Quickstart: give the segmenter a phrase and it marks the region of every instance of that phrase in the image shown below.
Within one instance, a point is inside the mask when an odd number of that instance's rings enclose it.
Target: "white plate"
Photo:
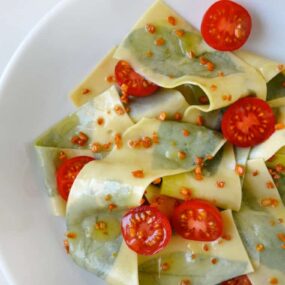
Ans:
[[[33,139],[51,125],[74,109],[67,97],[68,92],[72,90],[110,48],[119,43],[123,36],[128,32],[132,25],[153,0],[69,0],[61,3],[32,31],[13,58],[0,82],[0,184],[1,193],[0,204],[0,260],[5,274],[13,285],[55,285],[66,284],[70,285],[105,284],[94,276],[77,267],[64,252],[62,244],[65,232],[63,219],[54,217],[50,213],[42,182],[38,173],[36,160],[32,145]],[[285,62],[285,34],[283,13],[285,6],[285,0],[268,1],[252,0],[239,0],[250,9],[254,23],[252,35],[246,48]],[[213,0],[169,0],[168,2],[197,27],[205,10]]]

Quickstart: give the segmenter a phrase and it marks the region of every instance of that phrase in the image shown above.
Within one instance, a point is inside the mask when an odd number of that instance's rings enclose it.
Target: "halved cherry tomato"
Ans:
[[[166,216],[165,216],[155,208],[150,206],[142,206],[132,209],[124,215],[121,222],[121,226],[122,234],[127,245],[131,249],[137,253],[143,255],[152,255],[162,250],[167,245],[170,240],[172,232],[170,224]]]
[[[266,140],[274,131],[275,121],[275,117],[273,112],[270,106],[264,101],[260,99],[251,97],[247,97],[238,100],[229,107],[224,114],[222,120],[222,131],[225,138],[233,144],[240,147],[248,147],[256,145]]]
[[[78,174],[85,165],[86,164],[94,159],[93,157],[85,156],[77,156],[79,157],[74,157],[66,160],[61,164],[57,170],[56,174],[57,184],[58,191],[62,198],[67,201],[69,194],[71,188],[74,181]]]
[[[232,1],[228,0],[221,0],[214,3],[206,12],[202,21],[201,28],[201,32],[205,41],[212,47],[218,50],[223,51],[230,51],[238,49],[246,42],[250,34],[251,30],[252,23],[250,15],[246,9],[240,5]]]
[[[244,276],[240,276],[227,281],[224,281],[224,282],[220,284],[222,285],[252,285],[251,281],[250,281],[246,275],[242,275]]]
[[[219,211],[215,206],[208,202],[204,200],[197,199],[193,199],[180,204],[174,211],[172,221],[175,231],[185,239],[200,241],[213,241],[217,239],[222,236],[223,232],[223,222],[222,217]]]
[[[127,94],[133,96],[146,96],[150,95],[155,92],[158,88],[158,86],[144,78],[140,74],[136,73],[129,63],[123,60],[121,60],[116,64],[115,69],[115,74],[116,80],[120,87],[122,87]]]

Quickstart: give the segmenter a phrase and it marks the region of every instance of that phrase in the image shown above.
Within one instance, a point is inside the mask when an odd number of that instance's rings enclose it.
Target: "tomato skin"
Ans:
[[[62,198],[66,201],[68,200],[69,193],[73,183],[76,178],[78,174],[85,165],[91,161],[95,160],[94,159],[93,157],[85,156],[79,156],[64,160],[62,164],[59,167],[56,172],[57,187],[58,191]]]
[[[217,239],[222,236],[223,232],[223,222],[222,217],[218,209],[213,205],[209,202],[199,199],[191,199],[179,205],[174,211],[172,219],[172,224],[176,232],[181,236],[186,239],[198,241],[213,241]]]
[[[214,3],[206,12],[203,18],[201,26],[201,32],[205,41],[212,47],[217,50],[222,51],[231,51],[236,50],[243,46],[247,40],[250,34],[252,26],[252,22],[251,17],[248,11],[242,6],[232,1],[228,0],[221,0]]]
[[[227,281],[222,282],[221,285],[252,285],[251,281],[250,281],[246,275],[242,275],[244,276],[240,276]]]
[[[121,224],[121,229],[123,237],[128,247],[137,253],[143,255],[152,255],[159,252],[167,245],[170,240],[172,233],[171,226],[166,216],[157,209],[153,207],[149,206],[139,206],[141,207],[134,208],[127,212],[122,219]]]
[[[116,64],[115,69],[115,77],[118,84],[121,88],[124,84],[127,88],[128,89],[124,91],[126,91],[128,95],[140,97],[148,96],[155,92],[159,87],[153,83],[149,81],[140,75],[141,74],[136,73],[129,63],[123,60],[121,60]]]
[[[271,136],[275,130],[275,117],[273,112],[270,106],[264,101],[258,98],[250,97],[246,97],[238,100],[229,107],[224,114],[222,120],[222,132],[225,138],[234,145],[241,147],[250,147],[261,143]]]

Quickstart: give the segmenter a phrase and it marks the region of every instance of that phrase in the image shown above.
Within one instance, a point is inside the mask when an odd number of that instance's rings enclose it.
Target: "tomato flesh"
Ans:
[[[256,145],[264,141],[269,137],[270,137],[275,130],[275,117],[273,112],[270,106],[264,101],[260,99],[251,97],[249,97],[240,99],[230,106],[224,114],[222,121],[222,131],[225,138],[233,144],[240,147],[248,147]]]
[[[201,26],[201,32],[205,41],[212,47],[218,50],[223,51],[231,51],[241,48],[247,40],[250,34],[252,24],[251,17],[247,10],[242,6],[232,1],[228,0],[221,0],[214,3],[206,12],[203,18]]]
[[[71,188],[75,179],[81,170],[86,164],[94,159],[93,157],[85,156],[77,156],[79,157],[75,157],[68,159],[67,159],[61,164],[57,170],[56,174],[57,184],[58,191],[62,198],[67,201],[69,194]]]
[[[142,96],[146,96],[150,95],[155,92],[158,88],[158,86],[144,78],[140,74],[136,73],[129,63],[123,60],[121,60],[116,64],[115,69],[115,76],[116,80],[119,85],[128,95],[141,97]]]
[[[175,210],[172,219],[173,226],[176,232],[184,238],[186,239],[198,241],[213,241],[217,239],[222,236],[223,232],[223,222],[222,217],[219,211],[215,206],[208,202],[204,200],[197,199],[193,199],[180,204]]]
[[[246,275],[242,275],[244,276],[240,276],[227,281],[224,281],[224,282],[220,284],[222,285],[252,285],[251,281],[250,281]]]
[[[167,245],[170,240],[172,232],[170,224],[166,216],[161,213],[160,211],[153,207],[149,206],[141,206],[136,208],[132,209],[123,216],[121,223],[121,228],[122,234],[127,245],[131,249],[137,253],[143,255],[152,255],[162,250]]]

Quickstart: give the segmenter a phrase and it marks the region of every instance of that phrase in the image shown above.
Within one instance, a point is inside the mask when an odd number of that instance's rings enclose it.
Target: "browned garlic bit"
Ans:
[[[147,24],[146,23],[145,28],[148,33],[154,34],[156,31],[156,27],[152,24]]]
[[[87,142],[89,139],[89,138],[85,133],[81,132],[80,131],[78,135],[74,135],[71,139],[71,141],[72,143],[80,146],[84,146]]]
[[[181,121],[183,116],[181,113],[177,112],[176,112],[174,116],[175,120],[177,121]]]
[[[109,83],[114,83],[115,82],[115,78],[114,75],[109,75],[104,79]]]
[[[161,112],[158,117],[158,119],[162,121],[166,120],[167,115],[166,112]]]
[[[259,252],[261,252],[265,250],[265,248],[263,244],[260,243],[256,245],[256,250]]]
[[[186,158],[187,154],[183,151],[179,151],[178,154],[178,156],[180,160],[184,160]]]
[[[108,210],[111,211],[117,208],[117,205],[112,203],[108,205]]]
[[[175,34],[179,37],[183,37],[185,35],[185,31],[181,29],[177,29],[179,30],[175,30]]]
[[[115,145],[117,148],[118,149],[122,148],[123,143],[121,134],[117,133],[115,136],[114,141],[115,141]]]
[[[155,45],[158,46],[163,46],[165,44],[165,40],[162,38],[157,38],[155,41]]]
[[[151,183],[154,185],[158,185],[162,182],[162,178],[158,178],[156,179]]]
[[[167,19],[169,24],[175,26],[177,22],[176,18],[172,16],[168,16],[168,18]]]
[[[182,281],[181,279],[180,285],[191,285],[191,281],[188,279],[183,279]]]
[[[196,123],[198,126],[202,126],[204,122],[204,121],[202,116],[198,116],[196,120]]]
[[[163,271],[167,271],[171,268],[170,267],[169,263],[165,262],[161,265],[161,270]]]
[[[60,151],[59,154],[59,160],[65,160],[67,157],[66,153],[64,151]]]
[[[237,164],[235,168],[235,172],[236,172],[238,176],[243,176],[245,173],[245,167],[239,164]]]
[[[103,117],[99,117],[97,120],[97,124],[100,126],[103,126],[105,121]]]
[[[119,105],[117,105],[114,107],[114,111],[115,111],[117,115],[124,115],[125,113],[125,111],[123,107]]]
[[[69,233],[66,233],[66,237],[70,239],[75,239],[77,237],[76,233],[71,232],[67,232]]]
[[[224,188],[225,184],[225,182],[223,181],[217,181],[216,183],[218,188]]]
[[[136,171],[132,171],[132,175],[136,178],[144,178],[144,171],[142,170],[134,170]]]
[[[82,90],[82,94],[85,95],[89,94],[91,91],[92,90],[86,88]]]
[[[180,193],[184,198],[186,200],[190,199],[192,195],[192,190],[190,188],[186,187],[181,187],[180,189]]]
[[[277,278],[276,277],[272,277],[269,279],[269,283],[273,285],[278,284],[279,284],[279,282]]]
[[[261,206],[266,207],[270,207],[275,208],[279,205],[279,201],[277,199],[273,198],[265,198],[261,200]]]
[[[63,244],[64,242],[64,247],[66,251],[67,254],[71,253],[70,252],[69,244],[68,240],[64,240]]]

